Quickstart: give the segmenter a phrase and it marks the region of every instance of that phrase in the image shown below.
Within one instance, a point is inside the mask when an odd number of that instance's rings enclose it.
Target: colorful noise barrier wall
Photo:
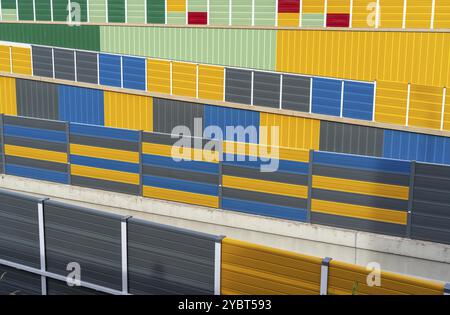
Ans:
[[[52,295],[80,294],[87,295],[111,294],[118,295],[168,294],[179,295],[193,294],[202,295],[268,295],[301,295],[353,294],[364,295],[440,295],[450,293],[450,284],[381,271],[381,286],[367,286],[367,277],[373,271],[362,266],[336,261],[328,257],[320,258],[250,243],[221,236],[212,235],[170,226],[59,202],[47,198],[43,199],[1,189],[0,195],[0,270],[2,277],[0,292],[7,294]],[[82,271],[79,286],[68,286],[66,280],[67,264],[74,261],[78,262]]]
[[[91,188],[192,204],[290,220],[313,223],[397,236],[422,239],[450,244],[449,211],[450,202],[445,196],[449,166],[339,153],[294,149],[229,141],[212,140],[192,137],[182,138],[175,135],[128,130],[72,123],[68,124],[38,119],[4,116],[3,121],[5,174],[63,183]],[[49,126],[59,126],[63,131],[48,131]],[[435,169],[428,174],[421,171],[430,165]],[[51,142],[42,139],[44,135],[60,141]]]

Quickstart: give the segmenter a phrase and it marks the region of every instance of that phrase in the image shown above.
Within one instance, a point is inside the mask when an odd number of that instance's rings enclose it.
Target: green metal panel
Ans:
[[[35,4],[36,18],[37,21],[51,21],[51,0],[35,0]]]
[[[255,25],[258,26],[275,26],[276,14],[276,0],[255,0]]]
[[[73,48],[98,51],[100,48],[100,37],[99,26],[85,25],[73,27],[63,24],[30,24],[0,23],[0,40],[32,44],[54,46],[58,47]]]
[[[324,14],[318,13],[320,14],[303,14],[302,17],[302,26],[305,27],[323,27],[324,23]]]
[[[1,1],[2,9],[16,9],[16,0],[3,0]]]
[[[18,3],[18,8],[19,20],[27,20],[31,21],[34,20],[33,4],[33,0],[19,0]]]
[[[210,1],[210,5],[209,20],[210,25],[229,25],[229,0],[213,0],[215,1]]]
[[[71,4],[72,8],[72,22],[77,21],[75,15],[79,15],[79,21],[82,22],[86,22],[87,20],[87,0],[69,0]]]
[[[127,22],[130,23],[145,23],[145,1],[147,0],[127,0]]]
[[[108,0],[108,22],[115,23],[124,23],[125,21],[125,0]]]
[[[186,21],[186,13],[184,12],[168,12],[167,15],[167,24],[176,25],[183,25],[187,24]]]
[[[164,24],[165,22],[165,0],[146,0],[147,2],[147,23]]]
[[[232,4],[232,25],[252,25],[252,0],[241,0],[237,1],[233,1]]]
[[[101,40],[101,51],[106,52],[154,57],[222,65],[254,68],[258,69],[275,70],[276,52],[276,30],[236,29],[192,28],[176,28],[156,27],[152,28],[138,27],[106,26],[100,26]]]
[[[95,23],[102,23],[106,22],[106,0],[89,0],[89,21]]]
[[[53,0],[53,20],[56,21],[67,21],[68,13],[69,15],[68,6],[68,0],[62,0],[56,1],[58,0]]]
[[[188,12],[207,12],[207,0],[189,0],[188,3]]]
[[[8,9],[2,8],[2,17],[3,21],[16,21],[17,19],[17,11],[14,7],[14,9]]]

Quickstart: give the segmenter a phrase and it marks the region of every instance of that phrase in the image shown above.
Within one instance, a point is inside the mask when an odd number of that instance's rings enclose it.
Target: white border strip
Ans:
[[[216,242],[215,245],[215,250],[214,271],[214,294],[216,295],[220,295],[221,293],[221,247],[221,242]]]
[[[46,272],[46,259],[45,238],[44,215],[44,209],[43,200],[42,200],[37,203],[38,209],[38,218],[39,234],[39,238],[40,260],[40,268],[41,272]],[[42,295],[47,295],[47,288],[46,277],[42,275],[41,276],[41,285]]]
[[[402,25],[402,29],[405,29],[406,28],[406,24],[407,8],[407,0],[404,0],[403,11]]]
[[[121,258],[122,280],[122,291],[124,295],[128,295],[128,267],[127,238],[127,219],[129,218],[124,218],[121,223]]]

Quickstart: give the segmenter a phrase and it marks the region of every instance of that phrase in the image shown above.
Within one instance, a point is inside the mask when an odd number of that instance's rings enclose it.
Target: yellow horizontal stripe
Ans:
[[[361,194],[366,195],[390,198],[408,200],[409,196],[409,187],[367,182],[354,180],[334,178],[321,176],[313,176],[313,182],[312,184],[313,188],[332,190],[344,192]]]
[[[118,161],[134,163],[139,163],[139,152],[132,152],[123,150],[103,148],[91,146],[76,144],[70,144],[70,153],[76,155],[113,160]]]
[[[17,146],[13,145],[5,145],[5,154],[7,155],[28,158],[48,161],[50,162],[67,163],[68,159],[66,153],[33,148]]]
[[[144,197],[148,197],[153,198],[186,203],[198,205],[209,207],[218,208],[219,206],[219,201],[218,197],[180,191],[149,186],[143,186],[143,193]]]
[[[145,154],[157,155],[175,158],[179,158],[190,159],[194,161],[201,161],[205,162],[218,163],[219,159],[219,151],[212,152],[208,150],[195,149],[191,148],[184,148],[181,151],[181,147],[178,147],[167,145],[156,144],[144,142],[142,144],[142,152]]]
[[[371,207],[332,202],[313,199],[312,201],[311,208],[313,212],[317,212],[334,215],[356,218],[391,223],[406,225],[407,223],[407,213],[402,211],[389,210]]]
[[[222,178],[222,183],[224,187],[227,187],[244,190],[251,191],[287,196],[299,198],[307,198],[308,192],[308,186],[300,186],[296,185],[277,182],[263,181],[263,180],[244,178],[224,175]]]
[[[139,174],[130,173],[112,170],[102,169],[92,167],[76,165],[72,164],[71,167],[71,175],[81,176],[91,178],[110,181],[118,182],[122,183],[139,185],[140,181],[139,180]]]

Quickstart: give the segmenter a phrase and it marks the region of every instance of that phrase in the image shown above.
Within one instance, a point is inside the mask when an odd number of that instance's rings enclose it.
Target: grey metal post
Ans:
[[[145,132],[141,130],[139,133],[139,196],[143,197],[143,160],[142,156],[143,156],[142,152],[143,140],[143,133]]]
[[[127,216],[122,218],[121,223],[121,255],[122,277],[122,293],[126,295],[128,294],[128,256],[127,247],[128,243],[127,238],[127,222],[131,217],[132,216]]]
[[[70,185],[72,184],[71,173],[71,162],[70,137],[70,122],[66,122],[66,126],[67,144],[67,148],[68,168],[68,184]]]
[[[49,199],[47,198],[39,201],[37,205],[38,207],[38,218],[39,238],[40,260],[40,268],[41,272],[46,272],[46,258],[45,239],[45,235],[44,212],[44,201]],[[47,283],[45,275],[41,275],[41,291],[42,295],[47,295]]]
[[[320,295],[328,295],[328,279],[329,269],[329,265],[332,259],[333,258],[328,257],[324,257],[322,261],[321,270],[320,290]]]
[[[223,161],[224,157],[223,148],[223,141],[218,141],[219,147],[219,172],[218,176],[219,178],[218,182],[219,188],[219,209],[222,209],[223,193]]]
[[[411,166],[410,178],[409,185],[409,190],[407,218],[407,231],[406,236],[411,239],[411,234],[412,214],[413,208],[414,192],[414,188],[416,169],[416,161],[412,161]]]
[[[443,295],[450,295],[450,283],[446,283],[444,287],[444,290]]]
[[[311,223],[311,214],[312,194],[312,188],[313,168],[313,158],[314,150],[310,150],[309,153],[309,164],[308,183],[308,187],[307,206],[307,222],[310,223]]]
[[[214,295],[220,295],[221,293],[221,259],[222,241],[224,237],[223,235],[220,240],[215,242],[215,249],[214,270]]]

